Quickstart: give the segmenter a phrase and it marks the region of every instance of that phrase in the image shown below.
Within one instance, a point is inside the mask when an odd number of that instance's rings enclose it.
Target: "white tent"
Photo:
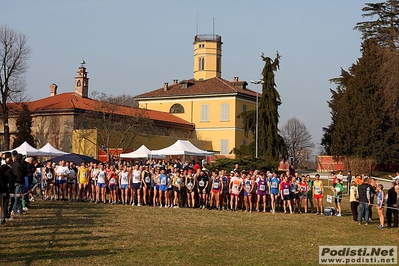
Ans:
[[[209,152],[204,150],[202,150],[193,145],[190,141],[186,140],[177,140],[175,143],[170,146],[163,149],[150,151],[154,154],[167,155],[182,155],[187,156],[185,155],[204,156],[210,156],[214,154],[213,152]]]
[[[62,151],[55,148],[49,143],[46,144],[46,145],[39,149],[39,150],[47,154],[44,156],[59,156],[64,155],[69,153],[67,153]]]
[[[166,158],[164,155],[154,154],[144,145],[141,146],[141,147],[134,151],[129,153],[121,154],[120,155],[121,158],[149,158],[164,159]]]
[[[23,155],[30,156],[47,156],[45,152],[40,151],[36,149],[30,145],[25,141],[25,142],[18,147],[10,151],[16,150],[19,153]]]

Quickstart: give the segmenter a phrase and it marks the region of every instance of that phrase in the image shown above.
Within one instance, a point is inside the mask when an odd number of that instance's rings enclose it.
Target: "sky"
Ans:
[[[274,58],[277,51],[281,54],[280,69],[276,73],[276,84],[282,100],[279,110],[280,118],[280,128],[291,118],[296,117],[306,125],[316,144],[321,143],[322,127],[329,126],[331,119],[327,102],[331,97],[330,88],[335,89],[336,85],[330,83],[329,79],[340,76],[341,68],[348,69],[360,56],[361,33],[352,29],[360,21],[365,1],[353,0],[307,0],[303,1],[291,0],[251,0],[247,1],[211,0],[192,1],[182,0],[72,0],[64,1],[58,0],[10,1],[0,0],[0,23],[26,35],[32,52],[26,77],[28,99],[34,100],[49,96],[51,83],[58,84],[58,93],[73,91],[76,73],[83,58],[86,63],[89,79],[89,92],[96,91],[116,96],[126,94],[133,96],[162,87],[165,81],[171,84],[174,79],[182,80],[193,78],[193,41],[196,34],[217,34],[222,36],[222,78],[233,81],[233,77],[248,81],[250,89],[257,90],[249,81],[260,79],[264,63],[261,59],[262,54]]]

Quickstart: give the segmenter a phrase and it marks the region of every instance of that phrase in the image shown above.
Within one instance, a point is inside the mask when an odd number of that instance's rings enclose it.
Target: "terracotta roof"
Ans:
[[[193,96],[197,97],[201,95],[206,96],[212,95],[229,94],[236,94],[256,98],[256,92],[246,88],[247,83],[244,81],[237,81],[233,82],[220,78],[216,77],[211,79],[203,80],[195,80],[193,79],[180,81],[179,83],[169,85],[166,91],[165,91],[164,87],[145,93],[135,96],[135,99],[139,99],[156,97],[159,98],[165,97],[165,98],[178,96],[185,97],[189,97]]]
[[[99,107],[99,102],[95,100],[88,98],[83,98],[79,96],[72,92],[68,92],[66,93],[62,93],[57,95],[44,98],[35,101],[27,102],[29,109],[33,114],[35,113],[49,111],[55,112],[56,111],[65,111],[82,110],[97,111]],[[146,117],[156,121],[180,124],[187,126],[192,126],[194,130],[194,124],[187,122],[187,121],[169,113],[126,106],[119,105],[115,105],[114,113],[122,115],[133,115],[131,116],[141,115],[142,117]],[[17,109],[17,104],[10,103],[10,109]]]

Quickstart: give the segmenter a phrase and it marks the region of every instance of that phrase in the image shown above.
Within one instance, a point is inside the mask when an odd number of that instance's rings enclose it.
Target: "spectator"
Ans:
[[[384,214],[383,210],[384,206],[384,197],[383,186],[382,184],[378,184],[376,191],[377,195],[377,208],[379,219],[379,223],[378,228],[380,228],[380,229],[384,227]]]
[[[394,181],[393,181],[390,188],[387,193],[387,207],[386,215],[388,227],[391,227],[392,223],[392,215],[394,216],[394,220],[393,227],[398,227],[398,212],[397,197],[398,197],[395,187],[396,182]]]
[[[352,176],[351,171],[348,171],[347,176],[347,195],[350,195],[351,189]]]
[[[351,212],[353,217],[353,221],[357,221],[358,213],[357,209],[358,209],[359,204],[358,199],[358,190],[357,185],[355,181],[353,181],[351,182],[350,193],[350,200]]]
[[[363,180],[363,184],[359,186],[358,185],[359,201],[359,207],[358,220],[358,224],[361,225],[363,214],[365,214],[365,224],[368,225],[369,219],[369,206],[371,206],[371,200],[370,202],[371,194],[369,182],[367,175]]]
[[[15,160],[12,165],[12,169],[13,173],[15,176],[15,200],[11,214],[19,214],[17,215],[23,214],[22,203],[22,198],[24,191],[25,193],[24,189],[25,177],[28,175],[26,167],[23,163],[23,158],[22,154],[17,154],[15,158]]]

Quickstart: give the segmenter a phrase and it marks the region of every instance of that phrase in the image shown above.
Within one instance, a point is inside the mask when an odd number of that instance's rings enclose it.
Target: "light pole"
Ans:
[[[253,84],[256,84],[256,121],[255,144],[255,157],[258,158],[258,123],[259,119],[258,102],[258,97],[259,99],[258,90],[258,85],[264,83],[263,80],[259,80],[255,81],[251,80],[252,85]]]

